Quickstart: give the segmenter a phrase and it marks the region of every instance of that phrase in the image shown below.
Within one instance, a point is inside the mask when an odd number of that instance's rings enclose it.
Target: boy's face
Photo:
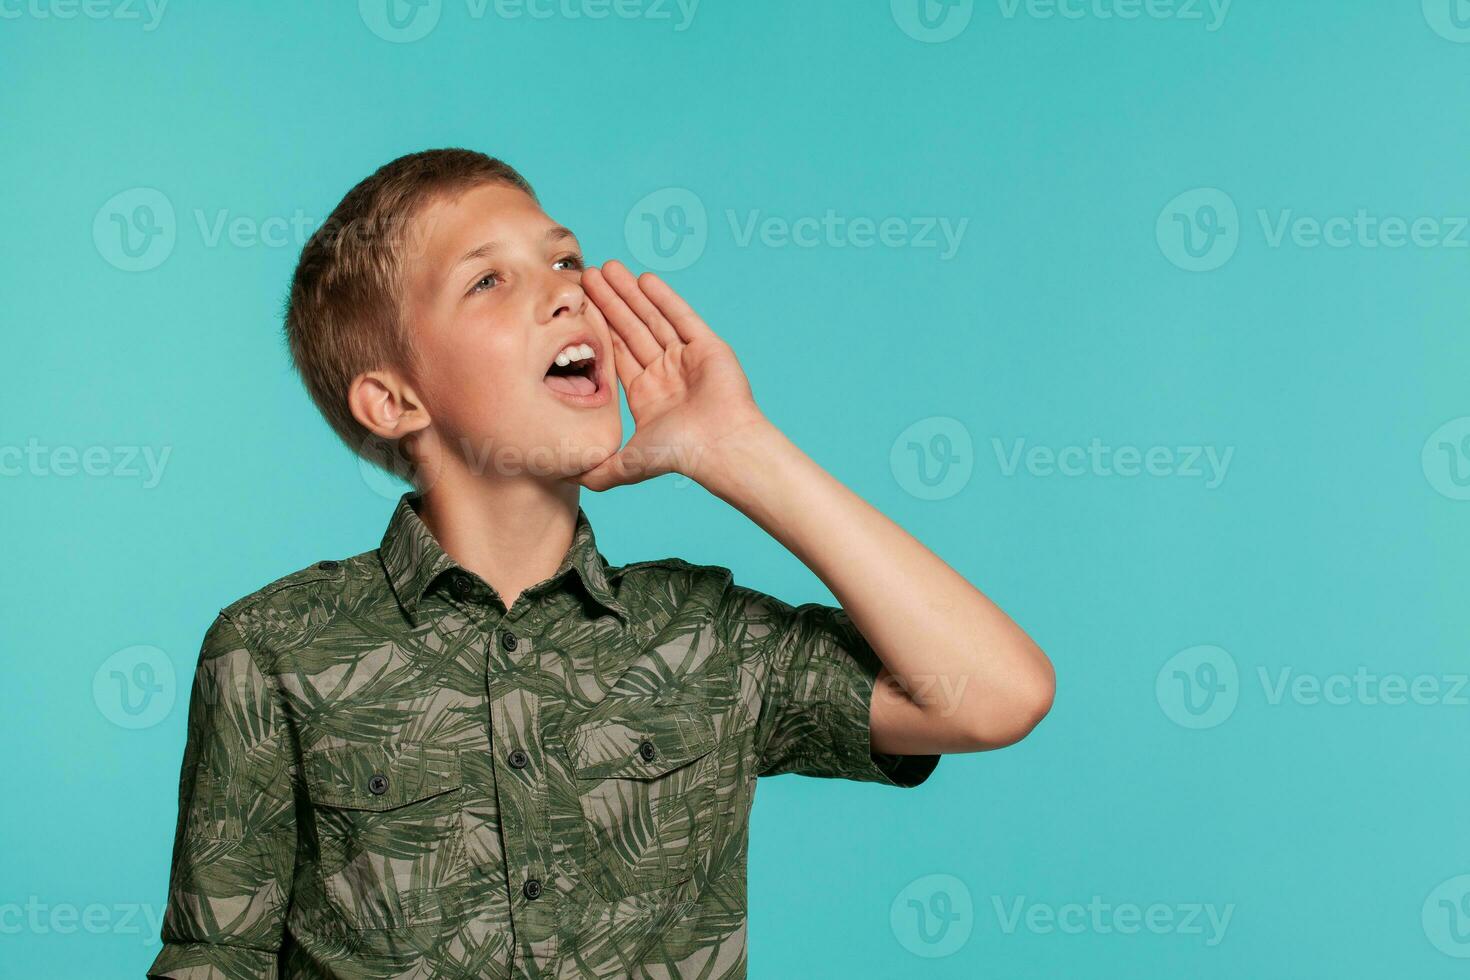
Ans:
[[[620,448],[622,429],[609,326],[580,286],[583,263],[580,245],[570,231],[558,225],[523,190],[504,184],[480,184],[454,197],[439,196],[415,218],[416,241],[405,264],[405,313],[421,358],[415,380],[434,429],[447,452],[465,460],[473,472],[574,477]],[[554,365],[558,355],[571,345],[590,345],[593,361],[578,363],[575,351],[566,366]]]

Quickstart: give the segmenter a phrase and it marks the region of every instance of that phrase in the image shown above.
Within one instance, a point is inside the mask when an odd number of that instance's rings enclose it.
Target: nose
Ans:
[[[552,273],[546,289],[544,304],[545,321],[549,322],[558,318],[575,317],[583,312],[588,299],[579,282],[565,276]]]

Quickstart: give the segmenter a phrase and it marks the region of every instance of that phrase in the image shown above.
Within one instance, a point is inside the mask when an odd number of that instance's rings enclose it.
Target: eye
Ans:
[[[557,260],[553,266],[559,266],[566,262],[568,270],[580,270],[584,268],[584,258],[579,254],[574,253]]]
[[[479,292],[489,288],[500,281],[500,273],[492,271],[486,273],[475,282],[470,291],[471,294]]]

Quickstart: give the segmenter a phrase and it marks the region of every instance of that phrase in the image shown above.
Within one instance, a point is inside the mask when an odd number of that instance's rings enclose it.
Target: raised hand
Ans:
[[[618,453],[580,476],[581,484],[594,491],[637,482],[676,471],[699,481],[699,461],[730,435],[764,419],[756,405],[747,379],[734,353],[672,288],[650,271],[636,277],[616,260],[584,270],[582,287],[609,324],[616,369],[635,423],[634,434]]]

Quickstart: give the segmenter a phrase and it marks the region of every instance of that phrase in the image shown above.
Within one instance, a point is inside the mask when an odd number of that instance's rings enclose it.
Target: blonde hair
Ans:
[[[355,453],[383,467],[374,435],[354,418],[346,401],[351,381],[361,373],[392,366],[412,370],[418,362],[412,339],[402,316],[405,260],[414,217],[436,196],[456,193],[482,183],[506,183],[537,199],[531,185],[512,167],[500,160],[467,149],[447,148],[410,153],[386,164],[352,188],[304,245],[293,276],[284,314],[284,330],[292,362],[313,401],[335,432]]]

